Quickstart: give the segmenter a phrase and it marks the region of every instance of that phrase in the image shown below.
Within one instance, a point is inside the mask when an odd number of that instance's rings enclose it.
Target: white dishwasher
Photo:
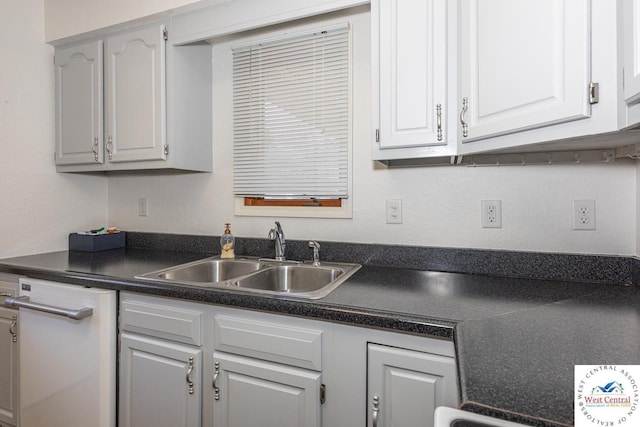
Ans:
[[[117,337],[116,320],[117,300],[116,291],[62,284],[48,281],[22,278],[20,282],[20,297],[7,299],[4,304],[20,308],[20,385],[19,414],[21,427],[50,427],[77,426],[112,427],[116,426],[116,349]]]

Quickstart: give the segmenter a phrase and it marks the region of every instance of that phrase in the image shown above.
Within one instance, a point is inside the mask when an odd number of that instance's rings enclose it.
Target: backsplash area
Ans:
[[[339,262],[354,262],[366,265],[409,268],[413,269],[509,277],[633,285],[640,283],[640,260],[633,257],[568,254],[533,252],[450,248],[331,242],[320,241],[320,260]],[[216,255],[220,253],[219,236],[207,236],[137,232],[126,233],[126,246],[132,248],[157,249],[205,253]],[[235,252],[238,257],[243,255],[273,258],[274,254],[273,242],[267,239],[247,238],[236,238]],[[287,240],[286,257],[292,260],[311,260],[313,251],[308,247],[308,241]]]

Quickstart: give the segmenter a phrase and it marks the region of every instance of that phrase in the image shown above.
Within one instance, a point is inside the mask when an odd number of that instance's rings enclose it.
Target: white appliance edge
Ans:
[[[87,307],[94,309],[92,315],[81,320],[77,320],[27,308],[20,308],[20,426],[25,427],[87,426],[106,427],[116,427],[116,370],[117,328],[116,321],[117,299],[116,291],[91,288],[23,278],[20,282],[20,296],[29,296],[30,302],[75,310]]]

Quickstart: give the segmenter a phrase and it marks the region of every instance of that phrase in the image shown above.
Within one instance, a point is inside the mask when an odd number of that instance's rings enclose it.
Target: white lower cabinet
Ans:
[[[203,375],[202,320],[203,314],[199,305],[181,301],[122,293],[120,303],[120,340],[119,395],[119,427],[194,427],[202,425]]]
[[[201,425],[202,367],[202,350],[193,347],[152,338],[123,333],[121,337],[120,426],[125,427],[163,426],[172,427],[195,427]]]
[[[433,427],[435,409],[440,406],[456,407],[458,400],[456,381],[456,367],[454,358],[369,343],[368,348],[368,399],[370,412],[366,426],[379,427],[393,426],[398,427],[411,427],[419,425],[425,427]]]
[[[317,322],[272,315],[222,309],[214,316],[214,351],[213,355],[214,383],[213,415],[215,427],[239,427],[262,426],[285,427],[320,427],[322,407],[322,343],[327,329]]]
[[[4,308],[0,308],[0,385],[0,423],[0,427],[16,426],[18,413],[17,409],[18,389],[18,334],[17,336],[18,311]]]
[[[290,316],[127,293],[121,293],[120,316],[121,328],[119,418],[121,427],[172,426],[235,427],[281,427],[362,426],[377,427],[432,426],[435,406],[458,406],[458,394],[453,342]],[[373,396],[377,397],[377,424],[373,424]]]
[[[19,358],[19,332],[19,315],[18,310],[3,307],[5,297],[15,297],[18,293],[18,277],[7,274],[0,273],[0,396],[0,427],[12,427],[18,424],[18,412]]]
[[[321,427],[321,402],[320,398],[321,380],[321,373],[265,361],[222,353],[214,353],[215,380],[214,385],[214,426],[219,427],[244,427],[257,426],[290,427]]]

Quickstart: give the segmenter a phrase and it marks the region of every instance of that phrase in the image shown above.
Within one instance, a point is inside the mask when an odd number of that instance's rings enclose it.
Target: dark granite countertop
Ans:
[[[0,271],[75,284],[137,292],[353,324],[453,340],[456,346],[463,409],[533,425],[548,426],[572,425],[573,419],[573,364],[640,364],[640,287],[552,280],[520,279],[468,274],[437,272],[365,265],[348,280],[323,299],[311,300],[258,295],[235,291],[167,284],[136,279],[134,276],[206,257],[209,253],[125,248],[95,253],[65,251],[0,260]]]

